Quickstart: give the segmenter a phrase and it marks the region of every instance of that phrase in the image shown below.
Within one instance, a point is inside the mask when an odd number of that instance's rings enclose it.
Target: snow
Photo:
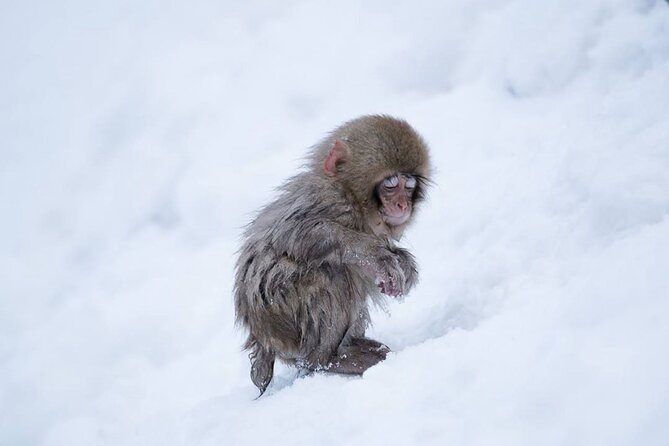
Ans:
[[[669,440],[669,60],[669,5],[661,0],[522,0],[382,2],[71,2],[16,2],[4,5],[0,17],[0,154],[0,443],[10,445],[230,445],[257,444],[666,445]],[[371,334],[395,351],[361,379],[322,374],[298,377],[289,367],[279,366],[269,395],[257,400],[241,345],[244,334],[233,326],[232,276],[242,228],[282,181],[295,173],[307,148],[339,123],[365,113],[388,113],[406,118],[430,141],[435,167],[435,186],[404,242],[421,264],[421,284],[406,297],[374,313]]]

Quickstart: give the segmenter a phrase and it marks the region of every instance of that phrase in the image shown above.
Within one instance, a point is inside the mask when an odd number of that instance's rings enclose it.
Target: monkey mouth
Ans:
[[[410,216],[410,213],[405,213],[398,215],[390,215],[382,212],[382,218],[385,223],[390,226],[398,226],[403,224],[407,222]]]

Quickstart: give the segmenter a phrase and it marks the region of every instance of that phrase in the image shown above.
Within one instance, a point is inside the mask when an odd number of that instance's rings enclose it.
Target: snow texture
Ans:
[[[526,0],[358,2],[285,1],[4,2],[0,15],[0,444],[5,445],[407,445],[669,445],[669,4],[660,0]],[[373,315],[372,336],[387,343],[395,352],[361,379],[319,374],[298,377],[290,367],[280,367],[268,395],[256,401],[246,356],[239,350],[244,334],[234,327],[231,288],[235,256],[242,228],[282,181],[296,172],[308,147],[341,122],[365,113],[387,113],[408,119],[430,142],[437,174],[428,201],[404,240],[421,264],[421,283],[408,297]]]

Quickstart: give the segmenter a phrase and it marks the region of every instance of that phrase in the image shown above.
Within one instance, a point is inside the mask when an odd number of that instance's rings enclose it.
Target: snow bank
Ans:
[[[0,15],[2,161],[0,168],[0,437],[7,445],[286,444],[420,444],[665,445],[669,438],[669,273],[669,8],[665,1],[506,1],[470,2],[284,2],[272,4],[126,2],[101,5],[78,2],[10,5]],[[296,171],[306,147],[343,120],[380,111],[408,119],[430,142],[437,172],[430,200],[405,240],[421,263],[421,285],[410,295],[374,316],[373,336],[389,344],[395,353],[360,379],[318,374],[297,379],[290,368],[280,367],[269,395],[259,400],[248,376],[248,360],[239,350],[243,334],[233,329],[232,269],[242,227],[282,180]]]

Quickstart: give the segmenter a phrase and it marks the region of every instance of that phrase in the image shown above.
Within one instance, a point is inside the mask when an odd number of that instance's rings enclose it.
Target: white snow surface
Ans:
[[[669,4],[660,0],[525,0],[358,2],[285,1],[5,2],[0,11],[0,445],[408,445],[668,445],[669,434]],[[436,172],[428,200],[402,243],[417,254],[422,282],[404,299],[374,312],[371,336],[388,344],[395,352],[360,378],[320,374],[297,377],[293,369],[279,365],[269,394],[257,400],[246,356],[240,349],[245,333],[234,326],[232,295],[233,267],[243,227],[283,180],[297,172],[307,148],[341,122],[366,113],[384,113],[407,118],[430,143]]]

